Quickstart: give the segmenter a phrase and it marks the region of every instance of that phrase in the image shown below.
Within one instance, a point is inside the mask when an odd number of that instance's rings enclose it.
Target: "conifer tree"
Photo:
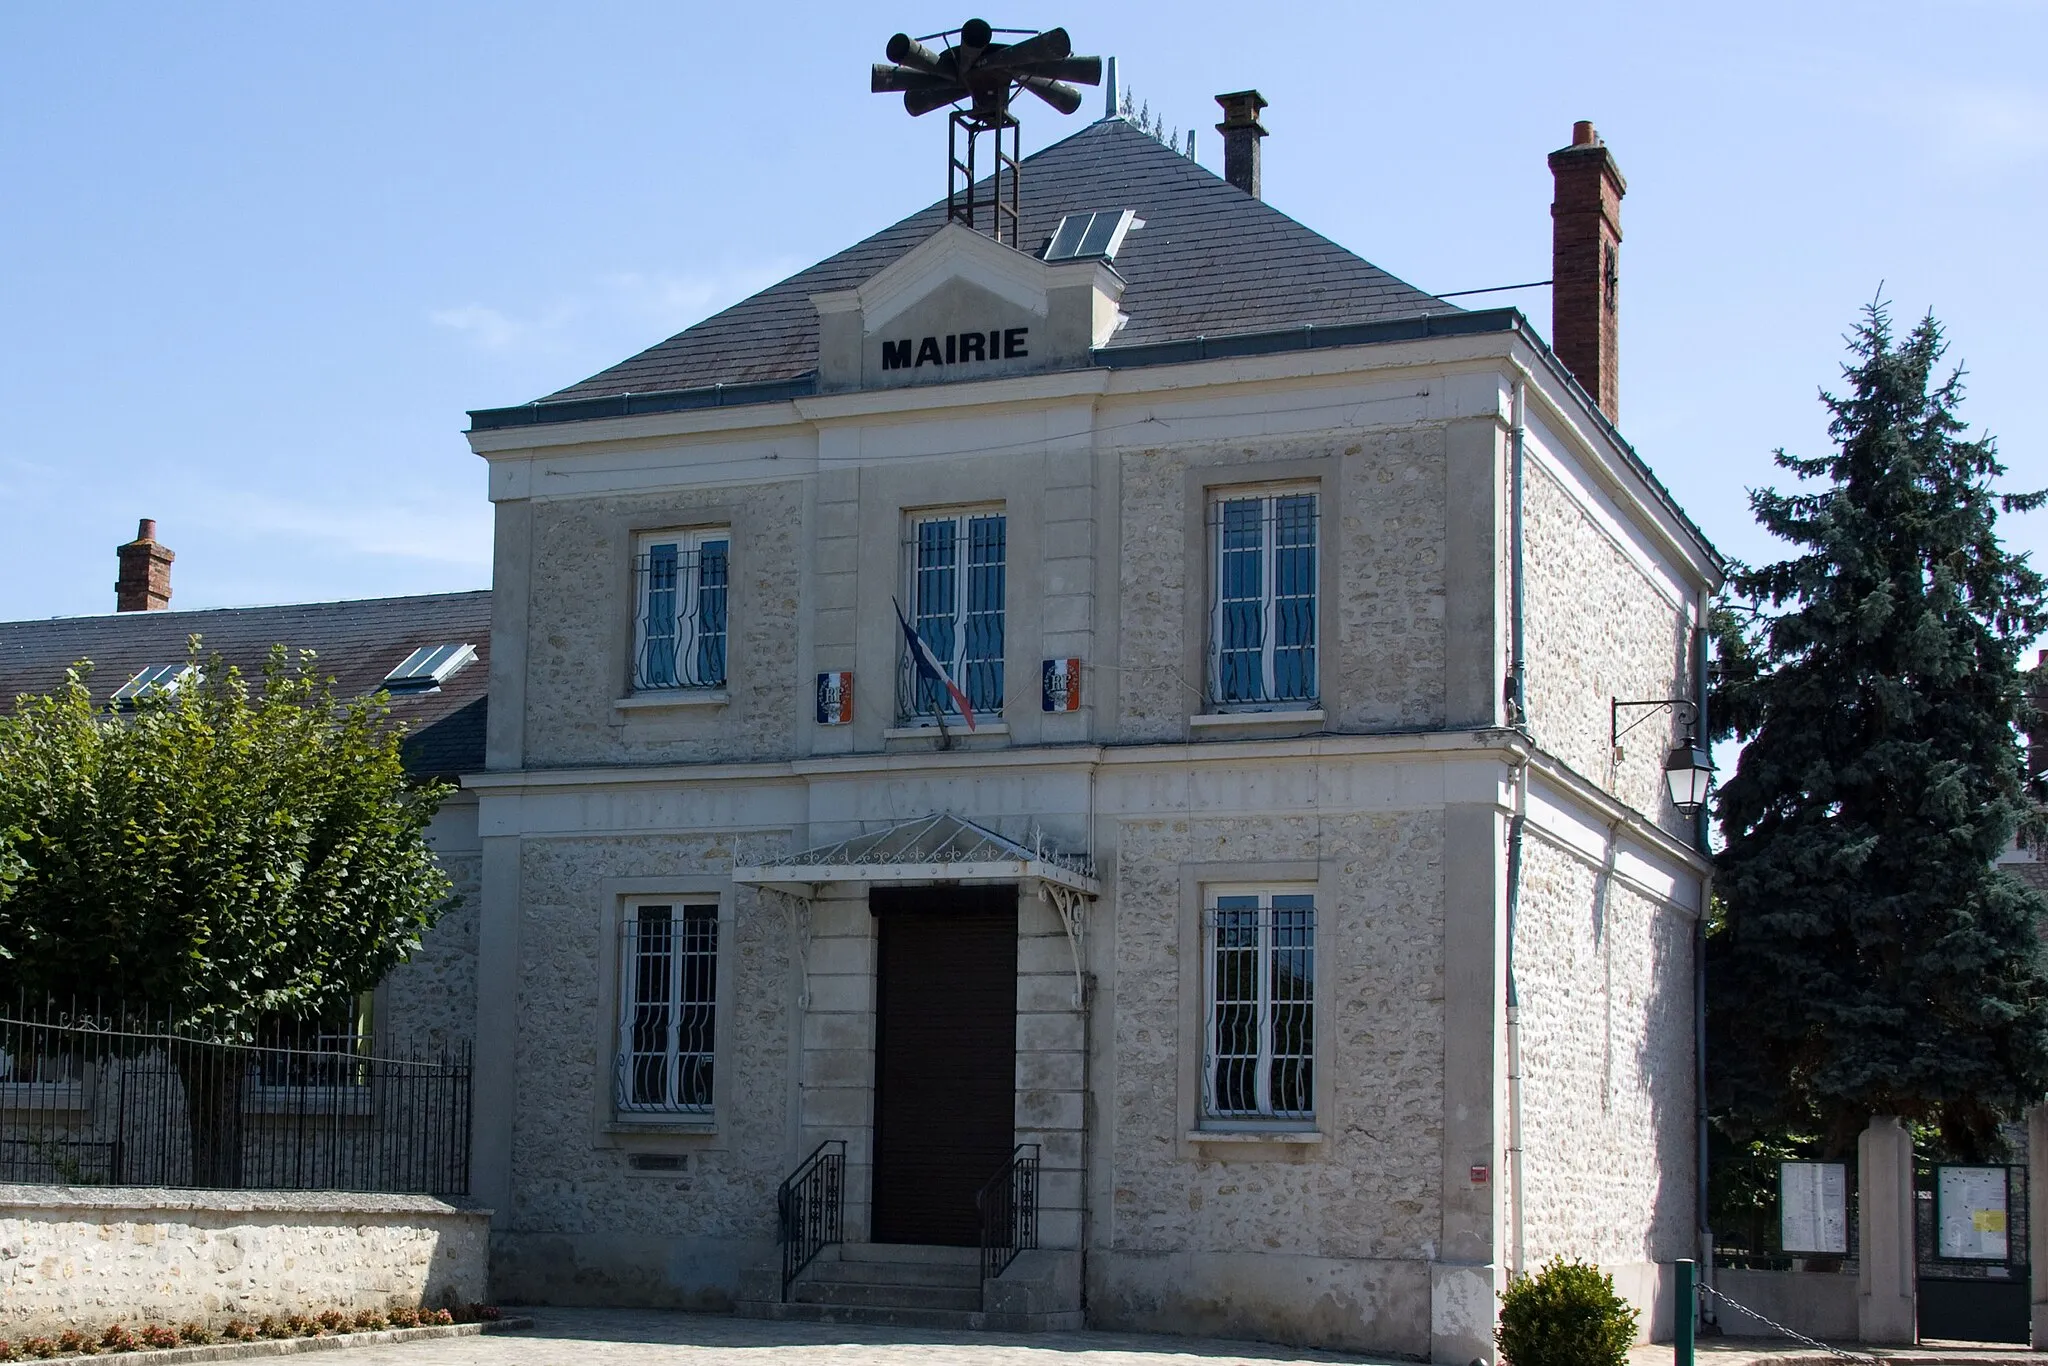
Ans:
[[[1721,921],[1709,938],[1710,1100],[1733,1134],[1803,1130],[1841,1154],[1874,1112],[1937,1127],[1952,1152],[1983,1155],[1997,1149],[1997,1126],[2048,1091],[2048,993],[2038,929],[2043,899],[1991,865],[2032,812],[2018,730],[2029,722],[2021,653],[2048,626],[2043,577],[1997,538],[1997,514],[2033,510],[2048,494],[2000,495],[1993,483],[2005,473],[1991,439],[1969,439],[1958,415],[1962,372],[1934,381],[1946,344],[1931,316],[1898,340],[1882,303],[1871,305],[1853,335],[1845,395],[1824,394],[1835,453],[1808,459],[1777,452],[1777,465],[1814,486],[1799,492],[1753,491],[1752,509],[1765,528],[1798,548],[1792,557],[1733,577],[1756,616],[1721,615],[1718,725],[1748,742],[1718,800]]]

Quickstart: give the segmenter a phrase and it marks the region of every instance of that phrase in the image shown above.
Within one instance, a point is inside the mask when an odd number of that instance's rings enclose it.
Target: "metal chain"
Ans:
[[[1715,1298],[1782,1335],[1846,1361],[1867,1363],[1871,1366],[1881,1366],[1880,1359],[1874,1356],[1855,1354],[1830,1345],[1796,1331],[1731,1298],[1711,1285],[1702,1284],[1698,1287],[1702,1293]]]

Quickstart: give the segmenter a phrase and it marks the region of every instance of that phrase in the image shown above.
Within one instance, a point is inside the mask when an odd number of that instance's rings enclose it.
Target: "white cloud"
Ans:
[[[474,302],[429,311],[427,317],[432,324],[457,333],[478,349],[498,353],[629,353],[653,339],[649,334],[670,335],[788,275],[795,267],[779,260],[688,273],[625,271],[602,275],[543,306],[530,309],[505,308]]]
[[[1973,86],[1953,88],[1935,98],[1930,106],[1942,143],[1953,158],[1966,165],[1988,168],[2028,162],[2048,150],[2048,93],[2032,89]]]
[[[286,538],[353,555],[398,558],[488,571],[492,560],[491,513],[488,505],[466,498],[441,504],[397,502],[384,497],[369,505],[354,507],[328,502],[305,502],[245,491],[229,491],[205,499],[187,516],[247,540]]]

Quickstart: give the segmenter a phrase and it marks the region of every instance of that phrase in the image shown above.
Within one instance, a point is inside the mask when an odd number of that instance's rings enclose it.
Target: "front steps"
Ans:
[[[850,1243],[827,1246],[790,1287],[788,1301],[780,1298],[780,1263],[751,1268],[744,1276],[735,1312],[742,1316],[777,1320],[890,1327],[1025,1332],[1077,1329],[1083,1326],[1079,1295],[1079,1252],[1023,1251],[1000,1278],[981,1279],[979,1249],[897,1244]]]

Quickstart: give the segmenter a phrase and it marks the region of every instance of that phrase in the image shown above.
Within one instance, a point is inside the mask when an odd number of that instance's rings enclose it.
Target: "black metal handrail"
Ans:
[[[1040,1144],[1018,1144],[1006,1165],[986,1182],[975,1197],[980,1221],[981,1268],[984,1280],[1001,1275],[1021,1251],[1038,1246],[1038,1200]]]
[[[781,1184],[778,1190],[778,1237],[782,1250],[781,1298],[786,1302],[792,1282],[825,1246],[842,1241],[846,1142],[837,1139],[824,1141]]]

